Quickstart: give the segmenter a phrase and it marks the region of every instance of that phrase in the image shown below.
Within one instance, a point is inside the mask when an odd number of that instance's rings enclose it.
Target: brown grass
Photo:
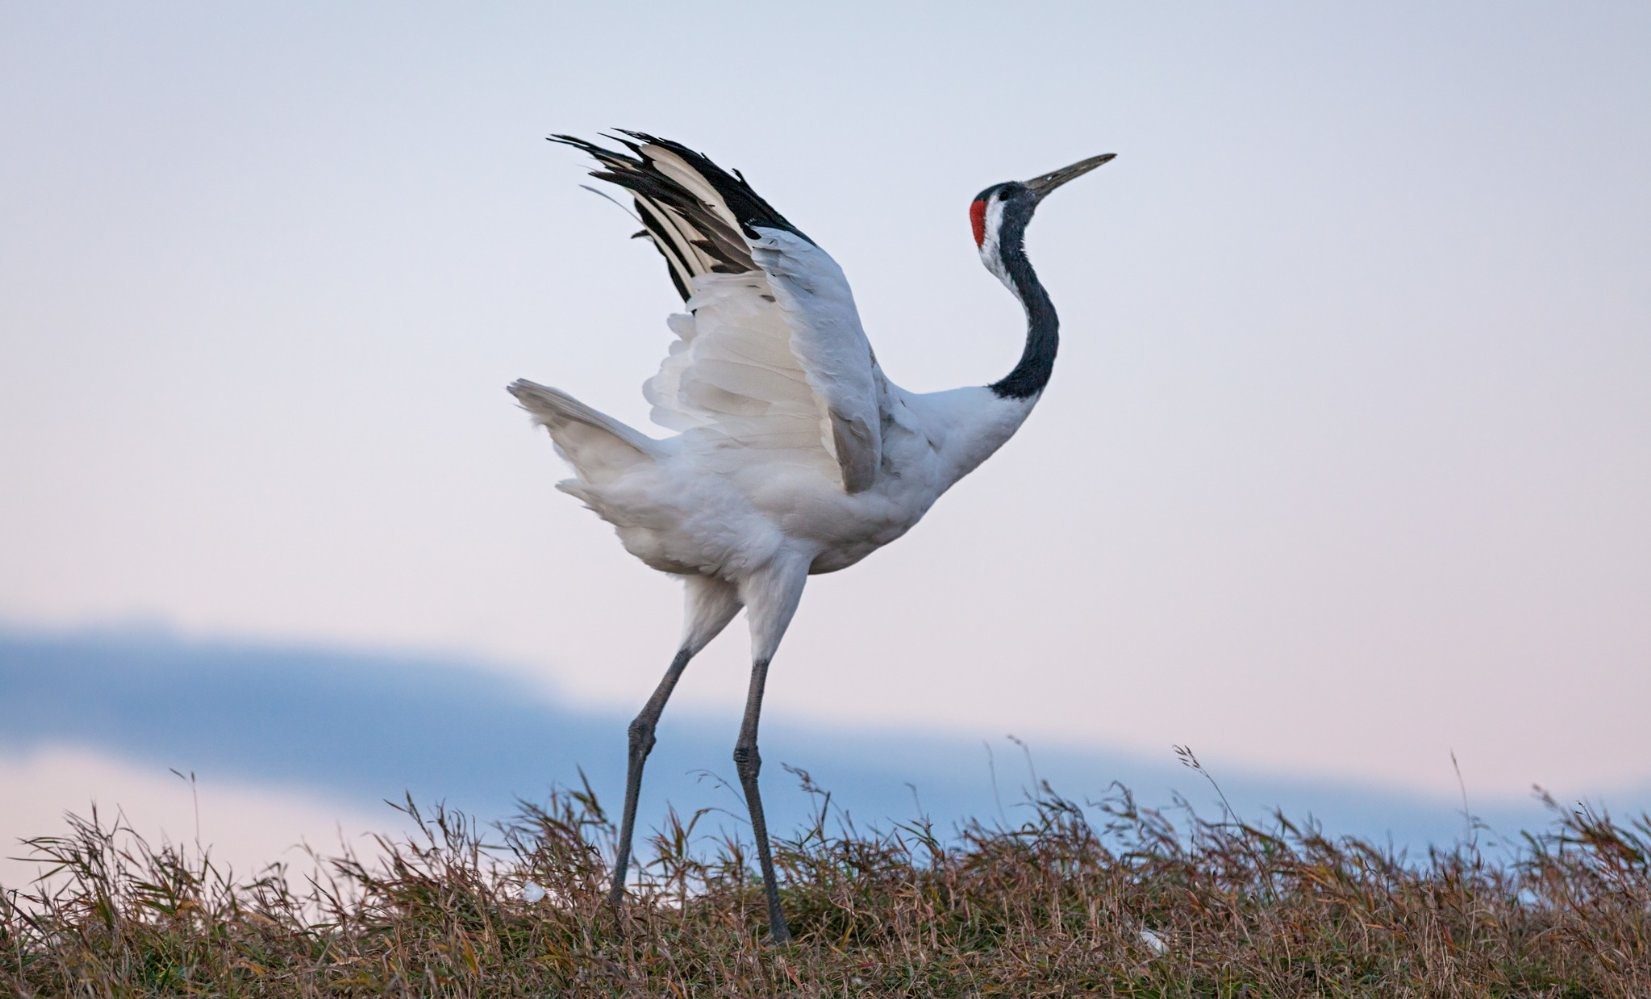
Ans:
[[[1651,825],[1553,806],[1553,824],[1493,863],[1473,839],[1410,861],[1360,839],[1332,840],[1279,814],[1259,824],[1201,818],[1181,802],[1168,814],[1141,807],[1122,789],[1085,808],[1044,788],[1019,826],[973,824],[943,838],[923,821],[865,833],[821,803],[819,821],[777,846],[785,904],[798,940],[780,949],[762,943],[763,908],[746,842],[702,837],[675,816],[654,838],[643,882],[619,914],[607,909],[602,895],[613,828],[589,788],[566,792],[485,833],[456,813],[403,807],[422,834],[406,840],[379,839],[380,860],[319,856],[307,877],[277,865],[250,879],[233,877],[200,851],[153,847],[119,822],[71,818],[66,834],[28,841],[32,854],[59,867],[52,880],[0,892],[0,993],[28,996],[260,995],[265,996],[779,996],[1296,996],[1641,996],[1651,994]],[[544,886],[543,901],[523,901],[524,882]]]

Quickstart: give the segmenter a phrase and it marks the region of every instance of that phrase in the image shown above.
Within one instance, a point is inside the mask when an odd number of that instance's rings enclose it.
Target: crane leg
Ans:
[[[692,651],[685,647],[678,651],[665,675],[652,696],[629,726],[627,777],[621,828],[609,898],[610,904],[617,905],[622,898],[627,875],[634,831],[634,825],[644,763],[655,742],[655,725],[673,689],[692,656]]]
[[[792,938],[781,908],[767,827],[758,784],[761,761],[758,745],[758,725],[768,667],[779,642],[797,607],[806,578],[807,564],[803,562],[777,565],[746,580],[740,589],[748,607],[753,647],[753,665],[745,712],[733,755],[737,773],[746,798],[763,878],[772,944],[782,944]]]
[[[758,783],[761,761],[757,743],[758,716],[768,665],[768,660],[756,660],[753,665],[750,691],[738,741],[733,753],[736,770],[747,802],[764,882],[771,942],[784,943],[790,939],[790,932],[780,905],[769,838]]]
[[[631,853],[635,820],[644,763],[655,743],[655,727],[673,690],[690,660],[725,627],[741,607],[737,589],[730,583],[711,577],[688,577],[686,581],[684,634],[681,647],[653,694],[629,726],[627,777],[623,812],[609,900],[616,907],[623,896]]]

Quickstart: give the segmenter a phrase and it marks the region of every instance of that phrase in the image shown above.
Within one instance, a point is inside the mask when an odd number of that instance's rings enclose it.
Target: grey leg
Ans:
[[[805,556],[777,561],[740,582],[740,594],[747,608],[751,631],[753,667],[744,717],[733,757],[751,817],[764,882],[772,943],[785,943],[792,937],[781,909],[769,840],[758,784],[761,762],[758,746],[758,724],[768,668],[779,643],[797,607],[806,579],[808,560]]]
[[[677,653],[664,677],[649,700],[628,727],[629,743],[627,778],[620,836],[615,861],[613,880],[609,896],[610,903],[617,906],[622,898],[631,854],[635,818],[644,763],[655,743],[655,727],[664,707],[693,654],[692,650],[685,647]]]
[[[685,619],[681,647],[655,691],[629,727],[629,746],[626,789],[620,836],[609,899],[616,906],[622,898],[631,855],[636,812],[644,763],[655,743],[655,726],[689,661],[729,623],[741,607],[737,588],[728,582],[710,577],[687,577],[685,583]]]
[[[778,944],[790,941],[791,935],[780,904],[766,823],[758,786],[761,761],[757,741],[760,710],[769,662],[760,658],[753,665],[747,703],[739,737],[733,755],[737,773],[747,801],[763,877],[768,911],[771,942]]]

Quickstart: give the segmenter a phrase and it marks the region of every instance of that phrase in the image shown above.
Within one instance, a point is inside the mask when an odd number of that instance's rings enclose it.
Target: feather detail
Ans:
[[[666,428],[714,435],[727,447],[813,450],[833,469],[842,489],[853,494],[872,486],[881,463],[881,376],[861,326],[848,283],[837,263],[738,178],[683,145],[630,131],[619,141],[629,153],[565,136],[551,137],[591,154],[600,166],[592,175],[630,190],[645,232],[666,259],[673,282],[684,297],[687,314],[670,317],[667,324],[677,337],[657,374],[643,386],[655,422]]]

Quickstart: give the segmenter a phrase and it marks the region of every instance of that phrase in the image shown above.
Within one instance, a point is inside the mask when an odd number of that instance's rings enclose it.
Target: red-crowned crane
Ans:
[[[906,392],[884,377],[863,331],[849,286],[836,261],[733,174],[679,143],[626,131],[617,150],[564,135],[550,138],[590,153],[600,166],[591,174],[630,191],[646,235],[663,255],[686,311],[667,320],[677,340],[644,390],[654,421],[678,433],[666,439],[651,438],[554,388],[519,379],[508,390],[548,433],[575,476],[558,484],[614,526],[625,549],[645,563],[685,582],[685,620],[679,649],[656,690],[629,727],[628,775],[610,897],[616,906],[624,893],[643,765],[654,744],[656,722],[688,662],[745,607],[750,628],[752,667],[746,707],[732,758],[749,810],[764,882],[772,941],[788,941],[759,790],[758,721],[768,669],[810,575],[844,569],[906,533],[946,490],[1002,446],[1026,419],[1048,383],[1058,344],[1056,313],[1023,250],[1023,235],[1037,207],[1054,189],[1114,158],[1098,155],[1027,181],[995,184],[975,197],[968,212],[981,261],[1022,302],[1028,325],[1024,350],[1012,372],[988,386],[929,393]]]

